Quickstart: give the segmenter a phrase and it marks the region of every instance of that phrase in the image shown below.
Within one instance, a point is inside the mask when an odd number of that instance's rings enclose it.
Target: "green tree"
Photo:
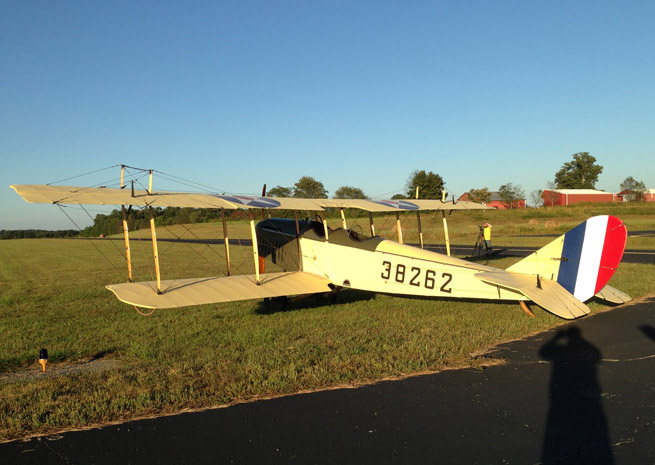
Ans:
[[[402,200],[408,198],[403,194],[395,194],[390,198],[393,200]]]
[[[596,164],[596,158],[591,155],[587,152],[580,152],[573,155],[573,161],[565,163],[562,167],[555,175],[555,183],[558,189],[594,189],[599,175],[603,172],[603,167]]]
[[[491,199],[491,194],[488,189],[485,187],[480,189],[473,189],[469,190],[468,195],[468,200],[473,202],[480,203],[488,203]]]
[[[543,205],[544,201],[543,196],[543,190],[539,189],[538,189],[531,192],[531,197],[534,207],[537,208]]]
[[[309,176],[302,176],[294,186],[293,193],[293,197],[300,198],[328,198],[327,191],[322,183]]]
[[[442,177],[440,175],[430,172],[416,170],[411,174],[407,184],[407,198],[416,198],[416,187],[419,187],[419,199],[441,199],[445,184]]]
[[[292,197],[293,192],[292,188],[288,187],[277,186],[272,188],[268,191],[267,196],[272,197],[280,197],[287,198]]]
[[[359,188],[348,186],[342,186],[336,190],[334,198],[339,199],[365,199],[367,198],[364,192]]]
[[[499,194],[503,202],[507,208],[515,208],[516,204],[520,201],[525,199],[524,192],[520,186],[516,186],[511,183],[503,184],[499,189]]]
[[[626,191],[628,195],[624,195],[624,199],[628,201],[642,201],[644,197],[646,190],[645,184],[641,181],[638,181],[631,176],[623,181],[620,185],[621,192]]]

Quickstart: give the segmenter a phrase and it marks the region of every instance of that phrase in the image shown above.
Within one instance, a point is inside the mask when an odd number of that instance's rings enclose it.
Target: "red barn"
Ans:
[[[580,203],[600,203],[607,202],[611,203],[618,199],[618,196],[612,193],[590,189],[545,189],[542,194],[542,198],[544,201],[544,206],[563,205],[572,205]]]
[[[630,190],[624,190],[615,195],[624,202],[634,201],[634,192]],[[655,202],[655,189],[646,189],[643,195],[642,201],[649,202]]]
[[[490,192],[490,201],[486,203],[486,205],[497,209],[508,209],[509,207],[502,199],[498,192]],[[526,199],[520,199],[512,202],[511,208],[526,208]],[[468,201],[469,199],[468,193],[464,193],[457,199],[459,200]]]

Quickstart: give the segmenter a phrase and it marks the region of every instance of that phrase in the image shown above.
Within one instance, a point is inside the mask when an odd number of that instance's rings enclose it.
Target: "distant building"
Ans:
[[[634,191],[630,190],[624,190],[616,194],[620,201],[627,202],[635,200],[635,195]],[[655,202],[655,189],[646,189],[643,196],[643,201],[650,202]]]
[[[503,200],[498,192],[490,192],[490,201],[486,203],[486,205],[497,209],[508,209],[509,207]],[[513,202],[511,208],[526,208],[526,199],[520,199]],[[469,199],[468,193],[463,193],[457,200],[468,201]]]
[[[542,194],[542,198],[544,202],[543,206],[566,205],[572,205],[580,203],[597,203],[622,201],[621,197],[616,194],[590,189],[545,189]]]

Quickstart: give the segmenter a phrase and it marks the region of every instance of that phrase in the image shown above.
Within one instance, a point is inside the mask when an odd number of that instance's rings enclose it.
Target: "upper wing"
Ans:
[[[200,193],[191,193],[162,191],[149,193],[145,190],[119,189],[114,188],[36,185],[13,185],[11,186],[25,201],[33,203],[114,205],[136,205],[166,207],[221,208],[225,209],[254,208],[318,211],[328,208],[355,208],[373,212],[398,211],[491,209],[485,205],[462,201],[456,203],[437,200],[379,200],[357,199],[312,199],[269,197]]]
[[[114,284],[105,286],[114,293],[119,300],[131,305],[148,308],[169,308],[272,297],[327,292],[331,291],[328,279],[311,273],[301,272],[280,272],[260,275],[260,284],[256,283],[254,275],[242,275],[161,281],[162,294],[156,294],[156,282],[147,282]]]
[[[479,273],[478,272],[475,276],[485,282],[518,291],[546,310],[564,319],[574,319],[588,314],[590,310],[585,304],[577,299],[559,284],[555,281],[547,279],[541,278],[538,285],[536,277],[499,270]]]
[[[321,205],[310,199],[297,199],[293,198],[277,199],[273,198],[216,194],[157,191],[150,193],[144,190],[118,189],[114,188],[37,185],[13,185],[11,186],[25,201],[33,203],[71,204],[118,205],[135,205],[165,207],[222,208],[226,209],[249,208],[272,208],[296,210],[322,210]]]

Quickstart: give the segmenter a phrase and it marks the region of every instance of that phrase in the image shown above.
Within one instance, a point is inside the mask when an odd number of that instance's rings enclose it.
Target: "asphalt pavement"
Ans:
[[[655,297],[651,296],[528,338],[495,347],[488,356],[503,358],[507,363],[480,369],[453,370],[394,381],[386,381],[363,387],[303,394],[160,418],[135,421],[102,428],[0,444],[0,464],[142,464],[219,463],[264,464],[290,463],[309,464],[451,463],[474,464],[655,464]]]

